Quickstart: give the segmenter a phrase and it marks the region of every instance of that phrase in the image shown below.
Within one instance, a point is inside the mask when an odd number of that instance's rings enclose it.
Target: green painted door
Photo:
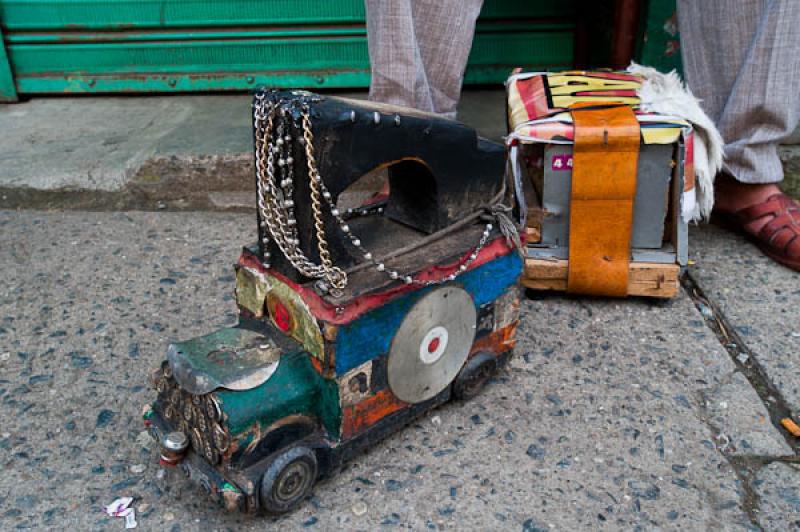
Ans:
[[[0,59],[0,98],[13,99],[18,94],[246,90],[258,85],[313,88],[366,87],[370,83],[363,0],[0,0],[0,36],[4,45]],[[515,65],[552,70],[571,67],[576,0],[543,0],[524,2],[513,0],[486,0],[478,26],[466,75],[466,84],[500,83]]]

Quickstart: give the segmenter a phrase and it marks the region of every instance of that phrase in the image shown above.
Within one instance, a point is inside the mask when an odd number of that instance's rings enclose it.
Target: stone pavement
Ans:
[[[280,519],[223,514],[202,491],[170,471],[163,478],[154,445],[143,431],[140,408],[154,396],[146,386],[148,370],[160,361],[170,340],[188,338],[235,322],[233,263],[242,244],[254,239],[254,216],[238,213],[0,211],[0,398],[4,414],[0,430],[0,529],[123,530],[122,520],[105,517],[100,508],[120,496],[134,496],[140,530],[385,529],[522,530],[790,530],[800,528],[800,478],[797,441],[775,426],[777,414],[797,410],[800,377],[794,357],[800,348],[799,277],[763,259],[753,247],[710,227],[692,231],[693,265],[685,292],[672,301],[590,299],[531,293],[523,302],[519,344],[510,366],[471,402],[448,404],[392,436],[349,463],[340,474],[318,484],[312,497],[296,512]],[[368,510],[361,516],[352,508],[362,501]],[[729,336],[716,334],[722,323]]]

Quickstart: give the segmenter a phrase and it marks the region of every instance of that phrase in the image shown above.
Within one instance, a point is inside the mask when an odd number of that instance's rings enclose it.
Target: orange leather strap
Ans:
[[[639,124],[631,108],[625,105],[600,108],[573,107],[571,111],[575,128],[570,213],[568,282],[567,291],[575,293],[598,295],[623,296],[627,294],[630,256],[630,246],[640,138]]]

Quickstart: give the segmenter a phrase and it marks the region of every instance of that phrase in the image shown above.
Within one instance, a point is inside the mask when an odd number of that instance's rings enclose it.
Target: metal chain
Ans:
[[[420,280],[388,268],[363,247],[359,238],[353,234],[345,219],[355,212],[349,209],[344,215],[340,213],[318,170],[314,152],[314,141],[309,106],[305,101],[301,105],[301,115],[302,137],[297,141],[304,146],[309,182],[311,206],[320,264],[315,264],[305,256],[299,247],[293,201],[294,183],[293,160],[291,156],[291,134],[283,135],[283,123],[278,127],[276,140],[272,140],[276,109],[280,108],[282,122],[286,122],[286,110],[278,104],[267,102],[264,93],[258,93],[254,105],[255,141],[258,203],[262,227],[268,230],[269,234],[292,265],[303,275],[318,279],[317,288],[322,292],[334,291],[339,292],[346,287],[348,281],[347,272],[332,264],[322,213],[322,196],[342,232],[350,239],[350,243],[361,252],[364,259],[373,264],[376,270],[384,273],[394,280],[400,279],[407,284],[430,286],[452,281],[474,262],[490,237],[494,225],[487,222],[478,243],[464,261],[456,268],[455,272],[437,279]],[[281,169],[280,188],[276,187],[273,154],[280,154],[278,165]],[[269,254],[265,251],[264,257],[265,267],[269,267]],[[262,240],[265,246],[270,242],[266,234]],[[379,208],[374,212],[381,213],[383,209]],[[358,214],[368,214],[366,210]]]
[[[306,257],[300,249],[296,231],[296,221],[293,217],[293,200],[285,195],[276,185],[274,162],[274,154],[278,152],[278,138],[273,142],[272,138],[277,106],[273,104],[267,106],[264,98],[259,98],[254,105],[254,120],[257,133],[255,141],[258,205],[263,227],[268,231],[273,240],[292,265],[302,274],[308,277],[325,280],[335,289],[343,289],[347,283],[347,277],[343,270],[332,265],[322,222],[319,191],[315,184],[316,180],[310,180],[312,207],[315,213],[315,220],[321,264],[316,264]],[[263,236],[262,243],[269,244],[269,237]],[[267,251],[265,253],[265,266],[269,267]],[[285,142],[284,137],[280,137],[281,145]]]
[[[316,233],[319,256],[323,266],[329,272],[328,279],[333,287],[340,290],[347,286],[347,276],[343,270],[332,265],[322,215],[320,195],[320,185],[322,181],[317,169],[313,146],[313,138],[308,107],[304,105],[302,116],[303,134],[308,171],[312,211]]]

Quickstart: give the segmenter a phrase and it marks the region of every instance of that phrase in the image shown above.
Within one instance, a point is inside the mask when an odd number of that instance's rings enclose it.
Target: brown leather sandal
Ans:
[[[800,271],[800,203],[783,193],[779,193],[771,196],[764,202],[739,210],[733,213],[715,213],[715,218],[730,228],[746,236],[768,256],[777,262],[796,271]],[[746,225],[757,220],[766,217],[770,218],[764,226],[757,232],[752,232],[746,229]]]

